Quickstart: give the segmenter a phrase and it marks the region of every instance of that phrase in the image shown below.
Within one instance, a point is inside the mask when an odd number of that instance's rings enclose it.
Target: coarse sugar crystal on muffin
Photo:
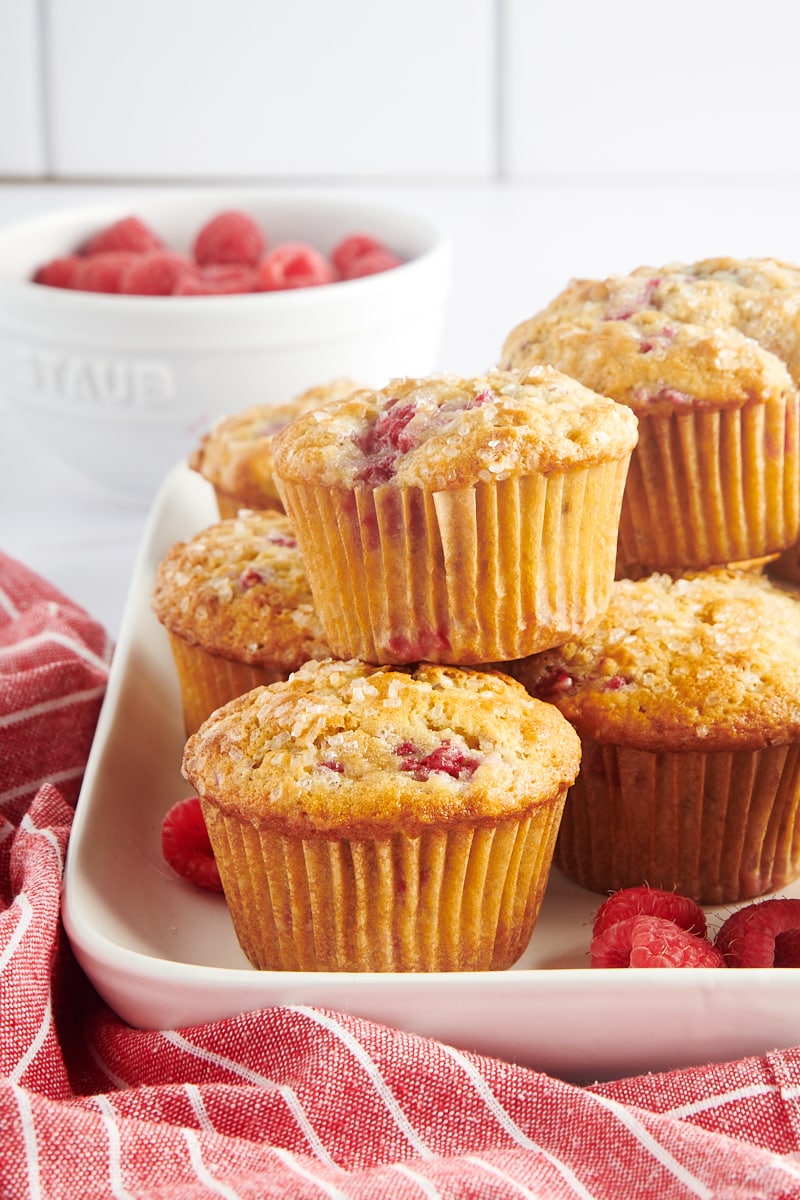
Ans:
[[[159,565],[152,600],[153,611],[166,629],[179,680],[186,733],[192,733],[213,709],[252,687],[284,679],[306,660],[327,658],[330,653],[314,604],[298,545],[287,516],[276,511],[252,512],[244,510],[236,517],[211,525],[188,540],[174,544]]]
[[[580,734],[583,751],[581,772],[568,797],[554,861],[571,879],[599,893],[642,884],[672,889],[706,904],[734,903],[783,887],[800,874],[800,601],[796,594],[753,572],[711,570],[675,578],[662,574],[616,582],[606,615],[589,635],[509,667],[531,694],[555,704]]]
[[[259,404],[223,418],[205,434],[189,456],[188,465],[212,485],[222,519],[235,516],[240,508],[284,510],[273,479],[271,445],[273,436],[299,414],[349,394],[361,386],[352,379],[341,377],[324,384],[309,388],[284,404]]]
[[[797,540],[800,530],[800,342],[800,270],[773,260],[710,259],[696,263],[640,268],[626,276],[572,281],[546,308],[511,331],[500,354],[503,368],[521,368],[547,361],[596,390],[632,407],[639,419],[639,441],[631,461],[620,519],[619,574],[695,569],[760,559],[777,553]]]
[[[501,673],[430,664],[402,668],[374,667],[357,660],[305,663],[288,681],[253,690],[213,713],[186,744],[182,772],[199,795],[235,931],[248,960],[258,968],[317,971],[441,971],[503,969],[513,964],[525,949],[540,909],[566,790],[578,772],[580,752],[578,735],[555,708],[531,698],[520,684]]]
[[[392,664],[425,660],[465,665],[509,660],[562,641],[592,623],[604,609],[613,577],[620,502],[638,424],[631,410],[593,392],[549,366],[523,372],[494,372],[467,380],[451,373],[393,380],[379,392],[362,389],[346,399],[295,419],[272,442],[277,486],[297,532],[320,617],[335,655]]]

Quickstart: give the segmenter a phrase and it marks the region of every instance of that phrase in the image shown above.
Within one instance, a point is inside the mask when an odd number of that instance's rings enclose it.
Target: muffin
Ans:
[[[573,281],[546,309],[513,329],[500,354],[502,367],[522,369],[549,362],[599,392],[631,407],[639,417],[639,440],[631,461],[620,518],[618,575],[703,568],[769,558],[796,541],[800,532],[800,355],[799,349],[800,270],[769,260],[714,259],[695,264],[640,269],[627,276]]]
[[[450,374],[393,380],[383,391],[359,390],[346,399],[296,419],[273,439],[274,477],[300,543],[317,609],[334,655],[387,665],[423,660],[464,665],[505,661],[557,644],[591,624],[604,610],[613,578],[620,503],[630,456],[636,440],[636,418],[629,408],[595,394],[551,367],[466,379]]]
[[[796,595],[754,572],[709,570],[675,579],[665,574],[616,582],[607,612],[592,634],[514,665],[513,672],[533,696],[550,701],[568,718],[582,739],[582,771],[568,797],[555,856],[560,870],[584,887],[601,893],[643,884],[676,890],[706,904],[735,903],[781,888],[800,875],[800,606]]]
[[[282,504],[273,480],[271,442],[274,435],[301,412],[314,409],[330,401],[345,396],[360,385],[347,378],[339,378],[328,384],[310,388],[283,405],[260,404],[223,418],[206,434],[189,456],[188,465],[212,485],[220,515],[223,519],[235,516],[240,508],[282,511]]]
[[[174,545],[159,565],[152,600],[153,611],[167,632],[179,680],[186,733],[192,733],[215,708],[252,687],[284,679],[307,659],[321,659],[331,655],[314,607],[300,552],[289,521],[284,513],[242,511],[239,516],[214,524],[191,539]]]
[[[215,712],[187,742],[182,771],[199,796],[232,919],[241,947],[252,965],[260,969],[316,971],[447,971],[509,968],[525,949],[539,912],[566,790],[577,774],[580,752],[577,734],[553,706],[532,699],[519,684],[504,675],[436,665],[396,669],[330,660],[305,664],[286,681],[253,690]]]

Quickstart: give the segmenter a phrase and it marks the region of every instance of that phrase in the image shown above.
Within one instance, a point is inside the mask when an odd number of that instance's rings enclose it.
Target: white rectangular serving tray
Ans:
[[[731,1059],[800,1044],[800,971],[793,969],[592,970],[587,963],[591,919],[602,899],[552,872],[543,908],[525,955],[506,972],[435,974],[349,974],[258,971],[250,967],[238,945],[223,897],[187,885],[164,864],[160,848],[160,822],[172,803],[192,792],[179,773],[184,741],[178,688],[166,635],[150,609],[156,567],[171,545],[219,519],[212,490],[198,475],[180,463],[167,475],[151,510],[137,558],[108,685],[75,816],[65,867],[62,917],[75,954],[99,993],[124,1021],[141,1028],[182,1028],[268,1005],[305,1004],[347,1012],[576,1081],[589,1081]],[[707,910],[712,929],[726,912]],[[800,896],[800,882],[782,894]]]

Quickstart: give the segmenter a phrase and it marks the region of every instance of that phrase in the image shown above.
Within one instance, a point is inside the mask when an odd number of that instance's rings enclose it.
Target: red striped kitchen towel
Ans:
[[[0,554],[0,1196],[7,1200],[116,1197],[167,1200],[298,1198],[421,1198],[582,1198],[586,1200],[800,1197],[800,1047],[737,1062],[584,1087],[337,1012],[298,1006],[268,1008],[198,1027],[147,1033],[127,1026],[109,1010],[77,967],[59,924],[60,883],[72,812],[106,680],[110,649],[106,635],[89,616],[20,564]]]

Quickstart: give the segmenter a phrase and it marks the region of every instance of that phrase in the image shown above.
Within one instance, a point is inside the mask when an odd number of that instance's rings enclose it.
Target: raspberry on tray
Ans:
[[[717,933],[715,943],[729,967],[800,967],[800,899],[774,898],[753,903],[737,910],[728,917]]]
[[[170,808],[163,820],[161,830],[162,853],[166,862],[179,875],[196,886],[216,891],[222,891],[220,877],[203,816],[199,798],[192,796],[179,801]]]
[[[598,935],[593,936],[591,944],[591,968],[620,968],[629,967],[652,968],[694,968],[707,967],[720,968],[726,965],[722,953],[706,939],[681,928],[671,920],[659,916],[640,914],[610,924]]]
[[[695,901],[676,892],[644,885],[621,889],[611,894],[598,909],[593,922],[593,936],[598,936],[614,923],[635,916],[657,916],[671,921],[682,929],[702,937],[706,936],[707,924],[704,911]]]

